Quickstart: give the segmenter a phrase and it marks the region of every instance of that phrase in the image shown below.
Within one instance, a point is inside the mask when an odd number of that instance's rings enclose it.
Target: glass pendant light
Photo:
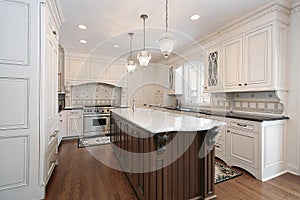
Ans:
[[[162,33],[158,41],[157,42],[160,47],[160,49],[162,53],[165,57],[167,59],[170,54],[173,50],[174,46],[176,43],[177,42],[173,37],[168,31],[168,0],[166,0],[166,21],[165,19],[166,27],[166,32]]]
[[[132,58],[132,38],[134,34],[135,33],[128,33],[128,34],[130,37],[130,54],[127,60],[127,64],[126,65],[127,71],[131,74],[133,73],[136,67],[137,66],[135,62]]]
[[[145,68],[148,65],[151,58],[151,54],[149,52],[149,55],[145,49],[145,21],[148,17],[148,15],[144,14],[143,13],[140,17],[143,19],[144,23],[144,44],[143,51],[142,51],[137,54],[137,59],[139,60],[139,64]]]

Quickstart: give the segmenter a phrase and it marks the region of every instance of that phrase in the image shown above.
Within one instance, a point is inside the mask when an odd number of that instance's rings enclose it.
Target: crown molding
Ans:
[[[291,14],[294,14],[300,12],[300,0],[294,0],[293,3],[292,7]]]
[[[62,10],[59,0],[46,0],[47,3],[49,7],[50,11],[54,17],[54,20],[57,27],[59,28],[65,21]]]
[[[65,56],[68,57],[74,57],[84,59],[91,59],[100,60],[104,62],[111,63],[115,63],[113,62],[120,63],[126,63],[127,59],[127,57],[117,56],[113,56],[113,55],[106,52],[95,51],[86,49],[78,49],[64,46],[63,48]]]

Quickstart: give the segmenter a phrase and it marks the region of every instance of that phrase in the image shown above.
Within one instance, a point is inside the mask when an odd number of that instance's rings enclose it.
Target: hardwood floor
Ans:
[[[46,200],[134,200],[138,200],[131,186],[123,172],[112,169],[101,163],[96,159],[84,148],[77,148],[77,140],[71,140],[67,141],[63,141],[59,150],[59,164],[56,168],[47,186]],[[219,200],[252,200],[274,199],[272,200],[300,199],[300,177],[288,173],[279,177],[263,183],[258,181],[245,171],[241,170],[243,174],[242,176],[220,183],[216,185],[216,193]],[[99,155],[109,159],[110,163],[118,164],[109,145],[103,145],[88,148]]]

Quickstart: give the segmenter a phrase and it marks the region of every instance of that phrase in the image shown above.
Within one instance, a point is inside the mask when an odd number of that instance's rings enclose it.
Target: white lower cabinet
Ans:
[[[46,154],[46,177],[47,183],[55,167],[58,163],[58,142],[57,144],[59,132],[57,131],[56,131],[51,135],[49,136],[51,137],[50,144],[48,146],[48,150]]]
[[[246,170],[256,178],[262,181],[266,181],[282,174],[286,172],[286,162],[285,147],[286,139],[285,135],[286,121],[282,120],[257,122],[254,121],[226,118],[227,126],[224,126],[220,134],[217,135],[216,140],[215,153],[216,151],[216,157],[218,157],[231,166],[236,166]],[[225,118],[219,117],[211,117],[209,118],[221,121]]]
[[[237,120],[239,121],[233,120],[227,120],[227,160],[228,164],[231,165],[238,166],[245,169],[256,176],[258,175],[259,159],[259,139],[258,141],[259,132],[258,128],[259,124],[256,122],[252,122]]]
[[[226,154],[226,143],[225,145],[226,139],[226,126],[223,126],[219,128],[220,132],[216,137],[215,148],[216,156],[222,159],[223,160],[225,160]],[[217,116],[206,116],[206,118],[214,120],[222,121],[225,122],[226,120],[226,118],[225,117]]]
[[[83,111],[81,110],[70,110],[72,111],[68,111],[68,122],[67,120],[68,126],[68,131],[67,135],[68,137],[77,136],[82,136],[83,134]]]
[[[59,113],[59,132],[58,139],[58,143],[59,145],[62,139],[63,138],[67,136],[68,136],[68,111],[66,110],[64,110]]]

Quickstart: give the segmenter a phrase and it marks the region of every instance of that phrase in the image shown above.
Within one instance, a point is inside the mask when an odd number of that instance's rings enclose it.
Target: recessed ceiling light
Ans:
[[[86,44],[88,42],[85,40],[80,40],[80,43]]]
[[[200,15],[196,14],[191,16],[191,20],[198,20],[200,17]]]
[[[121,47],[117,44],[113,46],[115,47],[113,48],[117,48]]]
[[[84,30],[87,29],[87,26],[81,24],[77,26],[79,27],[79,28]]]

